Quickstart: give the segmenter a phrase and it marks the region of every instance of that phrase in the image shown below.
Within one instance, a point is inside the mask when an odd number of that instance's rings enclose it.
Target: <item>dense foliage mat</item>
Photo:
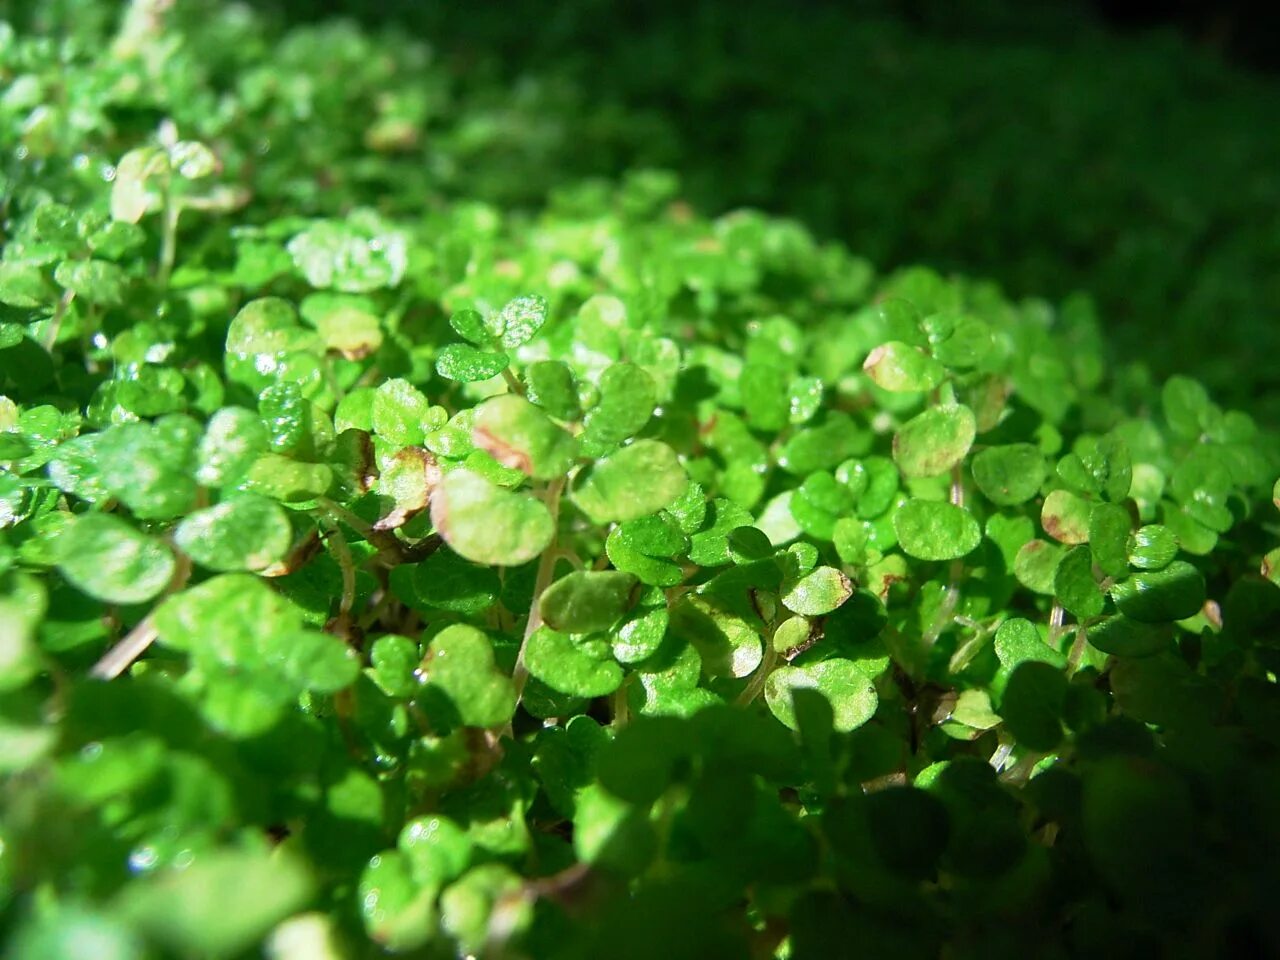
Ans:
[[[1280,351],[1280,139],[1273,134],[1280,93],[1275,77],[1249,76],[1171,33],[1119,40],[1089,17],[1086,4],[1045,0],[1031,4],[938,0],[811,0],[800,15],[788,0],[652,0],[638,5],[599,0],[486,4],[363,3],[359,0],[255,0],[262,7],[327,9],[424,30],[468,89],[483,89],[474,78],[494,75],[519,81],[524,128],[540,117],[539,146],[556,161],[517,177],[489,178],[485,184],[501,202],[535,198],[566,171],[609,174],[635,162],[678,169],[699,208],[717,213],[745,203],[801,219],[821,236],[839,238],[881,266],[919,264],[995,278],[1018,295],[1064,296],[1081,289],[1096,297],[1112,350],[1168,376],[1195,362],[1198,377],[1234,403],[1266,401],[1266,418],[1280,425],[1277,376],[1271,366],[1252,362],[1256,350]]]
[[[6,145],[0,334],[0,914],[11,958],[479,956],[484,958],[1266,955],[1280,950],[1269,898],[1279,861],[1280,593],[1273,438],[1245,412],[1222,409],[1196,380],[1106,364],[1101,325],[1088,299],[1009,301],[994,285],[914,267],[889,274],[792,222],[743,211],[709,220],[683,202],[672,176],[636,170],[615,183],[563,184],[545,209],[524,216],[466,197],[470,187],[516,171],[510,151],[477,149],[486,118],[412,42],[330,25],[275,36],[242,7],[143,2],[51,5],[44,33],[0,26],[0,134]]]

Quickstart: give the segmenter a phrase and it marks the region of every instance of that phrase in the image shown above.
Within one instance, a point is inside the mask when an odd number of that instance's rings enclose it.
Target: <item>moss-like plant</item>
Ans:
[[[429,166],[465,155],[465,121],[436,119],[396,77],[431,78],[416,52],[339,27],[288,34],[269,60],[258,24],[238,7],[190,12],[139,0],[110,41],[102,3],[81,2],[65,43],[0,28],[4,134],[20,145],[7,175],[0,294],[0,905],[10,956],[353,958],[393,954],[498,958],[1127,955],[1275,952],[1266,877],[1275,878],[1280,600],[1272,438],[1185,376],[1159,385],[1101,360],[1102,329],[1087,300],[1010,302],[992,285],[915,268],[887,275],[793,223],[746,211],[708,220],[679,202],[676,181],[654,171],[565,189],[536,217],[448,197]]]

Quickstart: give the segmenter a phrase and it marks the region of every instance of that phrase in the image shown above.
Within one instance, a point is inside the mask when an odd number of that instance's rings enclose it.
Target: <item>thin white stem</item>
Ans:
[[[158,271],[159,284],[163,287],[167,287],[176,261],[176,242],[178,222],[181,209],[172,191],[172,182],[165,185],[162,231],[162,241]]]
[[[155,627],[152,615],[148,614],[120,641],[109,650],[90,670],[90,677],[102,680],[111,680],[123,673],[128,667],[142,655],[157,638],[158,633]]]
[[[141,656],[157,638],[158,633],[154,625],[154,611],[140,620],[127,635],[110,649],[90,670],[90,675],[96,679],[109,680],[119,676]],[[192,561],[179,551],[173,576],[165,591],[165,596],[180,590],[190,577]]]

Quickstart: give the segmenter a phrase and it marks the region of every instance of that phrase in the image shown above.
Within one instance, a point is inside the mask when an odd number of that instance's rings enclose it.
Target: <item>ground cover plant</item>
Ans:
[[[573,118],[544,124],[542,144],[556,159],[519,177],[492,177],[483,185],[503,201],[536,199],[565,170],[608,175],[637,162],[681,170],[687,196],[709,213],[747,204],[801,219],[820,236],[840,239],[884,268],[920,263],[997,279],[1014,294],[1059,297],[1085,290],[1098,302],[1113,353],[1147,363],[1162,378],[1184,370],[1194,357],[1197,377],[1234,403],[1245,403],[1280,424],[1273,371],[1251,361],[1254,348],[1280,348],[1273,319],[1280,306],[1280,141],[1271,133],[1280,100],[1275,77],[1250,75],[1175,34],[1120,39],[1103,28],[1080,3],[995,4],[884,0],[808,3],[802,17],[784,0],[663,0],[625,7],[596,0],[480,6],[312,0],[276,6],[335,10],[377,21],[395,20],[424,28],[457,75],[510,77],[541,116]],[[1206,343],[1206,326],[1225,332]]]
[[[1280,545],[1274,440],[1247,412],[1225,409],[1189,374],[1163,380],[1104,359],[1105,326],[1087,298],[1010,300],[993,284],[914,267],[887,273],[797,223],[743,210],[709,219],[687,204],[673,175],[637,169],[612,182],[563,183],[539,211],[522,214],[470,198],[467,187],[512,172],[510,151],[487,160],[447,78],[415,44],[331,24],[275,36],[241,7],[80,2],[50,7],[44,27],[0,28],[0,134],[7,146],[0,321],[0,921],[11,958],[705,957],[1266,955],[1279,949],[1267,895],[1276,877]]]

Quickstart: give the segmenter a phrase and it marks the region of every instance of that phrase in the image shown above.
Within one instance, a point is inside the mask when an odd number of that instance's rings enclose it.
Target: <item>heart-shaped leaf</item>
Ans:
[[[510,719],[517,703],[513,682],[495,667],[493,649],[487,636],[477,628],[455,623],[432,637],[421,670],[428,704],[433,694],[442,696],[458,724],[475,727],[495,727]]]
[[[836,732],[847,733],[860,727],[873,717],[878,706],[878,697],[871,680],[855,661],[833,658],[804,666],[786,666],[773,670],[765,683],[765,697],[768,707],[777,719],[792,729],[798,729],[794,700],[796,691],[815,691],[829,703],[832,716],[832,727]]]
[[[604,696],[616,690],[622,682],[623,670],[611,656],[609,644],[599,638],[585,638],[579,641],[548,627],[541,627],[529,637],[525,650],[525,662],[531,674],[553,689],[565,693],[586,697]]]

